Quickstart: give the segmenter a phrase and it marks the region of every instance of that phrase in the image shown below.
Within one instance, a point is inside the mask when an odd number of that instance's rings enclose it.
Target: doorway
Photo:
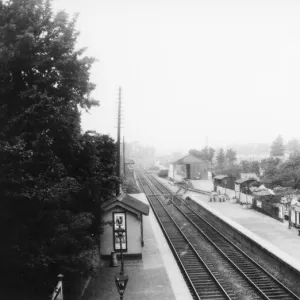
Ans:
[[[191,168],[190,164],[186,164],[186,177],[187,179],[191,179]]]

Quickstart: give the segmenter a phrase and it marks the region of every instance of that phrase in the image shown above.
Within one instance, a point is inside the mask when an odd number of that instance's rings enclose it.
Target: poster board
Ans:
[[[113,232],[114,238],[114,250],[116,251],[120,251],[122,245],[122,251],[126,252],[127,250],[127,241],[126,214],[125,212],[115,212],[117,213],[113,213],[113,220],[114,228]],[[120,238],[118,237],[118,233],[117,231],[120,227],[123,231],[124,230],[121,240],[121,246],[120,243]]]

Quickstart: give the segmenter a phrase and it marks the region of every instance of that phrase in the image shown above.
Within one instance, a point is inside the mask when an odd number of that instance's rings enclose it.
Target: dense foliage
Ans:
[[[225,162],[226,164],[226,159],[224,150],[222,147],[217,154],[216,159],[217,165],[220,166],[224,166]]]
[[[74,50],[78,34],[75,29],[76,18],[69,20],[67,14],[63,12],[54,15],[49,1],[39,0],[12,0],[0,2],[0,188],[1,214],[0,223],[2,240],[0,250],[2,271],[7,273],[7,279],[17,288],[33,289],[35,294],[41,293],[38,289],[45,295],[56,279],[58,272],[65,274],[86,274],[94,270],[94,262],[99,244],[97,237],[100,226],[100,213],[99,204],[110,196],[114,188],[115,144],[110,137],[89,132],[82,134],[80,124],[80,108],[87,109],[97,104],[89,98],[94,86],[89,80],[89,71],[95,59],[83,56],[84,49]],[[48,275],[53,281],[47,280]]]
[[[264,175],[270,179],[274,185],[289,186],[295,188],[300,188],[300,152],[296,152],[291,154],[287,160],[283,161],[281,159],[272,157],[265,159],[261,162],[261,167],[264,173]]]
[[[300,145],[299,140],[298,140],[294,138],[290,140],[286,143],[285,148],[286,152],[290,154],[292,154],[300,151]]]
[[[233,165],[234,163],[237,159],[236,155],[237,155],[236,151],[232,149],[227,149],[225,157],[226,157],[226,160],[229,165]]]
[[[203,149],[199,150],[193,149],[189,150],[189,154],[190,154],[201,159],[205,161],[207,161],[211,163],[213,162],[213,159],[215,154],[215,150],[213,148],[209,147],[204,147]]]
[[[258,177],[260,174],[260,162],[255,160],[250,161],[246,160],[241,160],[240,162],[241,168],[241,172],[244,173],[255,173]]]
[[[276,157],[280,157],[284,156],[284,150],[285,152],[284,146],[283,139],[281,135],[279,135],[273,142],[271,146],[270,156]]]

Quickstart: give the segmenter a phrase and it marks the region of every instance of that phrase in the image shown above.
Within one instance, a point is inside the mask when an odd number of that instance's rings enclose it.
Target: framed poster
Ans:
[[[122,246],[122,251],[126,252],[127,250],[127,238],[126,219],[126,213],[124,212],[120,212],[116,213],[113,213],[114,231],[113,236],[114,234],[114,250],[120,250]],[[118,230],[122,228],[123,232],[121,240],[121,245],[120,243],[120,239],[118,236]]]
[[[126,230],[126,226],[125,213],[114,213],[114,230],[116,230],[120,228],[123,230]]]

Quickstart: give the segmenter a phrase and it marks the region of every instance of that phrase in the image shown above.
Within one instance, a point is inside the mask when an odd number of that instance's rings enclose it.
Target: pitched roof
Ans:
[[[149,215],[149,205],[145,203],[138,199],[139,197],[134,194],[124,194],[124,193],[108,201],[104,202],[101,206],[104,211],[107,211],[113,207],[119,204],[121,204],[121,205],[129,208],[139,212],[145,215]]]
[[[214,179],[220,180],[228,176],[224,175],[217,175],[213,177],[215,178]]]
[[[214,178],[214,179],[221,180],[225,178],[234,178],[235,180],[235,177],[226,175],[216,175]]]
[[[236,180],[236,183],[239,184],[246,183],[244,182],[251,181],[258,181],[255,179],[249,179],[251,178],[247,179],[248,178],[244,179],[240,179]]]
[[[266,189],[264,190],[252,191],[253,194],[257,196],[267,196],[274,195],[274,192],[272,195],[272,192],[270,190]]]
[[[300,191],[296,189],[294,189],[291,187],[282,187],[278,186],[273,189],[273,190],[275,194],[276,195],[283,196],[293,194],[297,195],[298,194],[299,196]]]
[[[186,164],[201,163],[205,162],[205,161],[190,154],[187,155],[180,159],[172,163],[174,165]]]

